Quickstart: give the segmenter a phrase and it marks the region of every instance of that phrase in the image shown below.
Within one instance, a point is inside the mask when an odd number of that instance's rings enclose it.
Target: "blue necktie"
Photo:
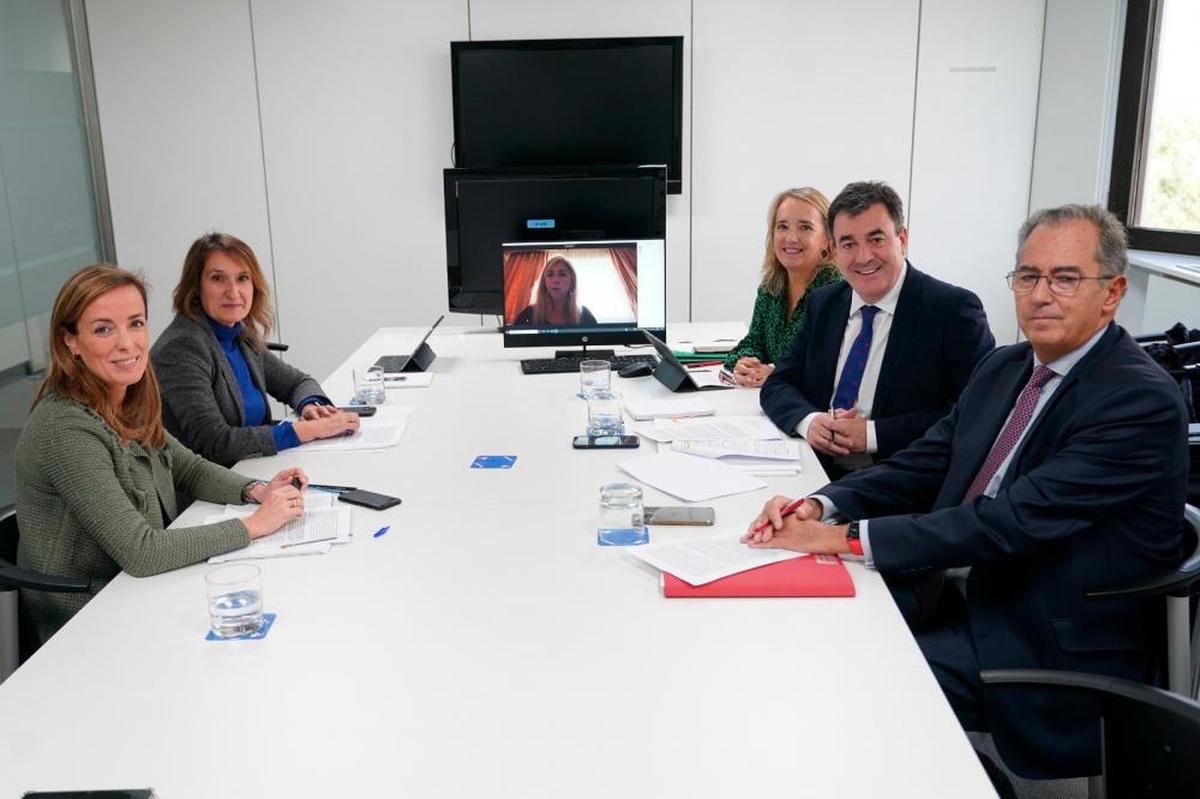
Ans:
[[[867,304],[860,309],[862,324],[860,332],[850,348],[833,400],[833,407],[839,409],[852,409],[857,405],[858,395],[871,345],[873,334],[873,321],[879,308]]]

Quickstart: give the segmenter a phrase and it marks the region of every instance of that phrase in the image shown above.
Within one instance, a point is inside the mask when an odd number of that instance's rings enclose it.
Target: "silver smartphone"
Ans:
[[[651,525],[691,525],[712,526],[715,521],[715,510],[711,507],[669,506],[648,506],[644,508],[646,524]]]

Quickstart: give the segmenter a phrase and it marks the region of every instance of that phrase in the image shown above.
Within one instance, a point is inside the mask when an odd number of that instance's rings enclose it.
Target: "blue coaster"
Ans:
[[[239,636],[227,638],[223,638],[219,637],[210,629],[205,638],[206,641],[236,641],[255,640],[265,638],[272,627],[277,615],[274,613],[263,613],[264,621],[262,625],[257,631]]]
[[[512,468],[518,457],[514,455],[479,455],[473,461],[470,468],[475,469],[508,469]]]

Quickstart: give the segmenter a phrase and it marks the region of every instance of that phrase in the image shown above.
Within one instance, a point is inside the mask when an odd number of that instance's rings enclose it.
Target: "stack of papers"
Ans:
[[[235,560],[268,558],[312,554],[323,554],[329,552],[332,544],[352,541],[351,510],[344,505],[335,506],[333,494],[318,492],[305,492],[305,514],[290,521],[274,533],[252,540],[248,547],[211,557],[208,563],[222,563]],[[257,505],[227,505],[222,512],[208,518],[206,523],[213,523],[233,518],[246,518],[255,512]]]
[[[408,420],[415,406],[389,405],[382,405],[374,416],[361,418],[359,431],[353,435],[307,442],[301,445],[301,450],[305,452],[338,452],[387,448],[397,446],[406,428]]]
[[[618,464],[621,469],[636,479],[659,490],[688,502],[701,502],[724,496],[747,492],[766,487],[766,483],[744,472],[711,459],[701,458],[670,452],[661,452],[655,455],[642,456]]]
[[[715,412],[712,406],[702,399],[695,397],[672,397],[649,399],[631,399],[626,401],[625,408],[632,418],[639,421],[644,421],[660,418],[677,418],[707,416],[712,416]]]
[[[698,539],[649,544],[629,550],[630,554],[694,586],[702,585],[738,573],[766,565],[803,556],[805,553],[776,549],[756,549],[740,542],[741,532],[722,531],[713,535]]]
[[[799,441],[789,440],[722,439],[705,441],[675,441],[670,445],[672,451],[699,457],[719,459],[721,463],[750,473],[763,475],[796,474],[802,470],[801,453]],[[666,444],[660,444],[660,451]]]
[[[656,418],[651,426],[636,431],[641,435],[656,442],[684,441],[699,441],[719,439],[740,439],[765,440],[786,438],[766,416],[722,416],[709,418]]]

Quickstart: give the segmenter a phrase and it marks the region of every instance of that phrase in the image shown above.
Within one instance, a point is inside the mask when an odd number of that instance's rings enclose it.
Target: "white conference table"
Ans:
[[[142,580],[120,575],[0,688],[0,796],[50,789],[152,786],[160,797],[418,796],[423,797],[981,797],[995,794],[878,575],[853,563],[854,599],[665,600],[656,573],[621,549],[596,546],[594,529],[599,485],[623,478],[616,463],[648,450],[574,451],[569,444],[586,420],[576,375],[521,376],[517,361],[546,351],[503,349],[497,334],[448,329],[435,335],[432,387],[388,391],[388,403],[416,406],[401,444],[393,449],[350,453],[289,452],[241,464],[240,471],[264,478],[285,465],[300,464],[315,482],[349,484],[401,496],[404,504],[384,512],[354,509],[356,540],[325,555],[261,560],[266,610],[279,616],[267,639],[249,642],[206,642],[205,564]],[[773,492],[795,495],[825,482],[808,448],[802,476],[769,478],[770,488],[714,501],[718,527],[742,527]],[[377,332],[323,384],[336,400],[348,399],[351,367],[368,365],[378,354],[409,351],[420,331],[395,328]],[[719,413],[757,413],[757,391],[704,392]],[[653,378],[623,380],[614,375],[615,388],[625,396],[667,396]],[[518,455],[511,470],[469,469],[477,454]],[[672,330],[672,339],[713,338],[722,328],[696,325]],[[709,528],[654,528],[651,540],[704,535]],[[213,510],[198,502],[180,520],[192,524]],[[646,504],[680,504],[649,487]],[[384,523],[392,530],[378,539],[369,534]]]

